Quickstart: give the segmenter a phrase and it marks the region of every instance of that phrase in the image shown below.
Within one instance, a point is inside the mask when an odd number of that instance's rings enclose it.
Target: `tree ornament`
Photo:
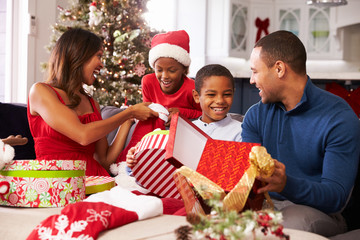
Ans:
[[[134,69],[134,71],[136,74],[137,75],[140,77],[141,77],[145,74],[146,68],[144,64],[142,63],[140,63],[136,65]]]
[[[90,12],[89,13],[89,23],[88,23],[90,27],[97,26],[99,25],[103,18],[102,17],[102,12],[98,10],[97,11],[97,6],[96,2],[92,2],[89,7]]]
[[[123,17],[122,14],[120,14],[116,17],[116,21],[120,21],[122,18]]]
[[[91,88],[93,88],[93,98],[99,102],[101,106],[112,105],[119,107],[124,103],[126,95],[128,105],[142,102],[141,87],[141,77],[135,69],[141,62],[145,67],[145,75],[154,71],[148,64],[148,54],[152,37],[159,32],[151,29],[146,23],[142,14],[147,11],[146,6],[147,0],[76,0],[69,0],[69,8],[65,9],[59,6],[59,21],[52,26],[53,33],[50,44],[47,47],[49,51],[53,48],[57,39],[69,28],[80,27],[90,31],[102,38],[103,42],[103,52],[102,61],[104,68]],[[46,70],[47,64],[42,63],[42,69]],[[95,19],[99,20],[101,16],[101,21],[95,23]]]

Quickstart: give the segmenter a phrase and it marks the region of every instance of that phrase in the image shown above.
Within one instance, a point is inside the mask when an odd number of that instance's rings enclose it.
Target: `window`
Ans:
[[[177,0],[149,0],[147,4],[147,7],[148,11],[143,15],[150,26],[150,27],[160,31],[169,31],[174,30],[176,17],[176,13],[175,9]]]
[[[6,46],[5,48],[6,36],[6,0],[0,0],[0,23],[1,21],[0,28],[0,102],[4,102],[5,96],[5,57],[5,52]]]

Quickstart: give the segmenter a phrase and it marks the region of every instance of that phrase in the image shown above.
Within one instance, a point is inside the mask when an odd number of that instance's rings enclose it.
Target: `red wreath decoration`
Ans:
[[[265,35],[267,35],[269,34],[268,29],[270,22],[269,18],[267,18],[263,20],[259,19],[261,18],[256,18],[255,23],[255,24],[258,29],[256,37],[256,41],[254,42],[256,42],[261,39],[261,34],[264,30]]]

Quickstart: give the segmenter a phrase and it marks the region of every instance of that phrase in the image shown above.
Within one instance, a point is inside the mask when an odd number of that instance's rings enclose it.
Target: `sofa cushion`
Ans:
[[[0,139],[6,138],[10,135],[21,135],[28,138],[28,143],[24,145],[18,146],[14,146],[15,152],[14,160],[21,159],[35,159],[34,141],[30,131],[27,116],[27,108],[26,104],[20,104],[0,103]]]
[[[101,108],[101,114],[103,119],[109,118],[110,117],[124,110],[114,106],[106,106]],[[118,128],[117,128],[111,132],[107,135],[108,144],[110,145],[115,137],[118,130]],[[240,114],[236,113],[230,113],[230,116],[234,119],[241,122],[243,121],[244,116]],[[132,134],[136,125],[137,124],[133,124],[130,130],[126,141],[125,146],[128,144]]]

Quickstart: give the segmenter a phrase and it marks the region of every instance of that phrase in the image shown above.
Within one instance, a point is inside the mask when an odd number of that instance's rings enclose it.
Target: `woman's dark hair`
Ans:
[[[274,66],[275,62],[279,60],[289,65],[294,72],[298,74],[306,74],[306,62],[307,56],[305,48],[303,44],[298,37],[294,34],[288,31],[281,30],[272,33],[262,38],[255,44],[254,48],[261,47],[261,51],[260,56],[265,63],[269,68]]]
[[[82,86],[83,82],[84,82],[83,69],[84,64],[100,50],[102,46],[102,40],[95,34],[80,28],[72,28],[63,33],[56,43],[56,44],[52,51],[48,66],[49,70],[49,74],[47,81],[51,86],[59,88],[63,90],[67,93],[70,102],[69,107],[74,109],[81,102],[80,97],[75,94],[76,89],[80,89],[80,93],[86,94]]]
[[[200,94],[204,81],[209,77],[214,76],[223,76],[229,79],[232,85],[232,86],[234,90],[235,85],[233,76],[229,70],[225,67],[219,64],[208,64],[210,65],[206,65],[200,69],[197,73],[195,77],[195,90]]]

